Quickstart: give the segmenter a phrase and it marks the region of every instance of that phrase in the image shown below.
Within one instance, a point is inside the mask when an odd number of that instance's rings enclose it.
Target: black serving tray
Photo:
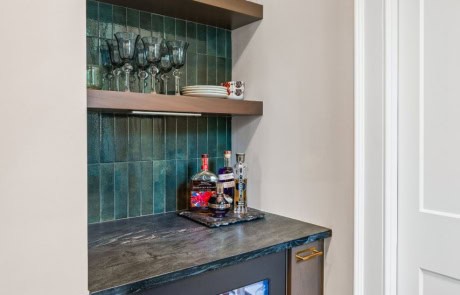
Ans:
[[[222,218],[217,218],[213,217],[211,212],[207,211],[191,211],[187,210],[178,212],[178,215],[187,218],[204,225],[212,228],[245,222],[247,222],[263,218],[265,217],[265,213],[261,211],[252,208],[248,208],[247,213],[239,213],[228,212],[226,216]]]

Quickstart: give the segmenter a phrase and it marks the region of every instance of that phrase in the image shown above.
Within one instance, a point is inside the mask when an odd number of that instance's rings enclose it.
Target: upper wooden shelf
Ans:
[[[196,22],[214,26],[233,30],[259,20],[263,19],[263,6],[259,4],[243,0],[100,0],[103,2],[168,16]]]
[[[184,113],[195,113],[225,115],[258,116],[263,115],[263,102],[256,101],[224,99],[165,95],[157,95],[137,93],[131,92],[131,93],[111,91],[93,90],[88,89],[87,94],[87,108],[96,110],[122,112],[137,111],[169,112]]]

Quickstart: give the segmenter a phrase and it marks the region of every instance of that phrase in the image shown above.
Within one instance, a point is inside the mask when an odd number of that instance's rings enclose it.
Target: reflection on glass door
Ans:
[[[261,281],[250,285],[219,294],[220,295],[268,295],[269,285],[268,279]]]

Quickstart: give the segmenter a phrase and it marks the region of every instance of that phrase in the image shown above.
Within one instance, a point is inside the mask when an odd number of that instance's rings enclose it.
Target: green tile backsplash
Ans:
[[[88,222],[94,223],[124,218],[179,210],[187,207],[188,187],[190,177],[199,170],[201,154],[208,153],[210,158],[210,168],[213,172],[223,165],[223,151],[231,148],[231,117],[186,117],[140,116],[93,112],[88,113]]]
[[[210,158],[210,169],[214,171],[223,165],[223,151],[231,148],[231,117],[187,117],[145,116],[92,112],[88,112],[87,118],[88,166],[88,223],[95,223],[119,219],[162,213],[187,208],[189,178],[199,170],[201,154],[208,153]],[[223,29],[127,8],[94,1],[87,1],[87,64],[100,64],[99,46],[107,39],[113,38],[113,34],[119,31],[135,32],[143,36],[155,36],[171,39],[187,40],[190,44],[186,65],[183,69],[183,85],[210,84],[217,84],[231,79],[231,32]],[[168,88],[172,92],[174,84],[171,78]],[[134,91],[139,91],[135,82]]]

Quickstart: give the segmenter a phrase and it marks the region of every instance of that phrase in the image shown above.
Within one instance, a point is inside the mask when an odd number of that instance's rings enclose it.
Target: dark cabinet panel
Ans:
[[[154,288],[140,293],[144,295],[215,295],[230,291],[236,288],[242,287],[268,279],[269,281],[269,295],[283,295],[286,291],[286,251],[283,251],[258,258],[198,275]]]

